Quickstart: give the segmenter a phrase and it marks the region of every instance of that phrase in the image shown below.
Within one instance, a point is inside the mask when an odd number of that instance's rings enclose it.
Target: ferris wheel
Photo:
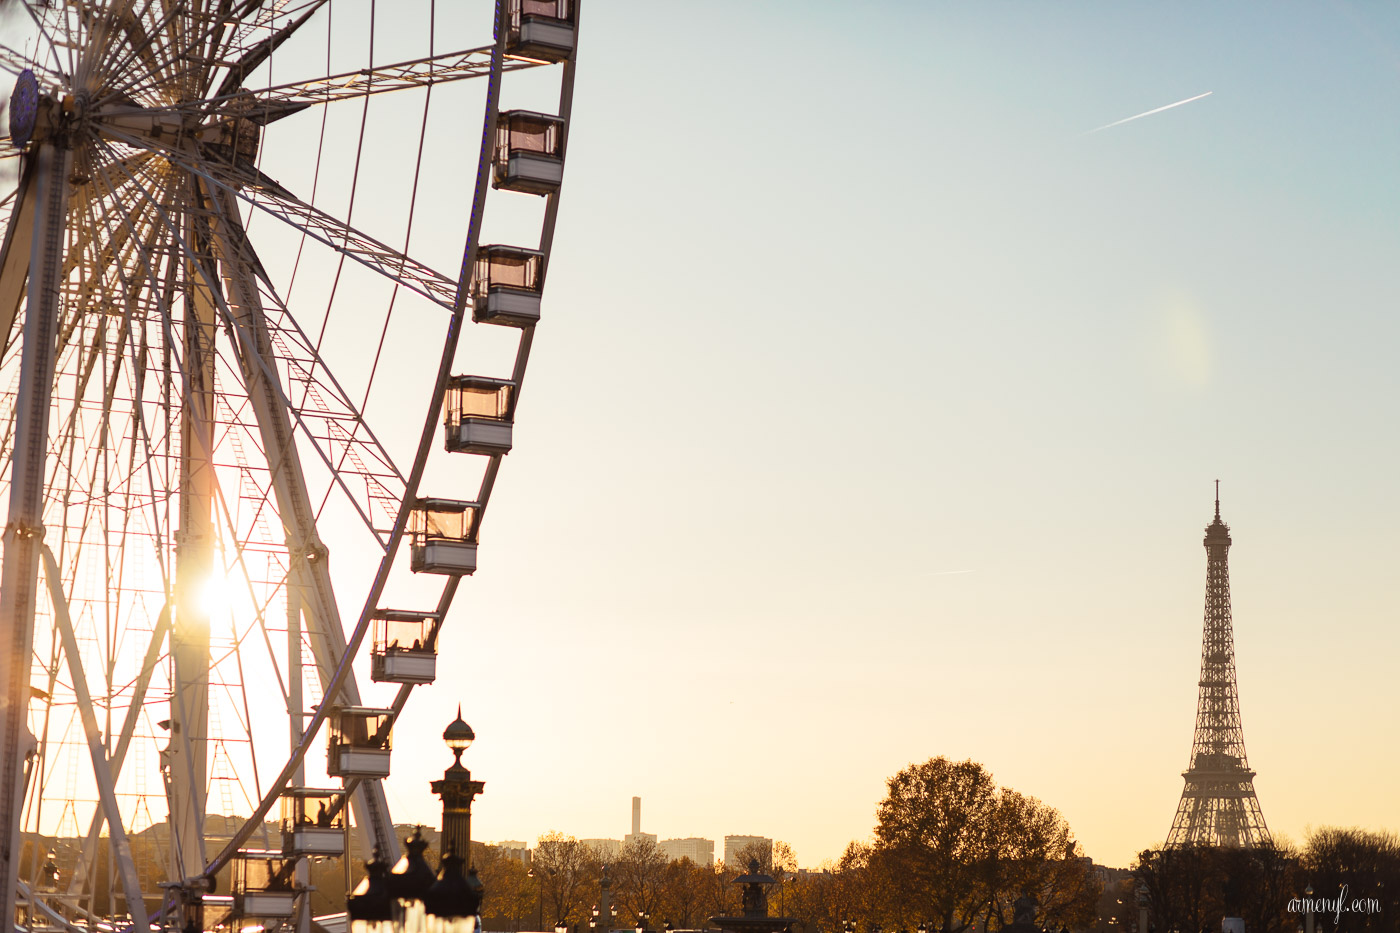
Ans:
[[[151,922],[186,929],[221,871],[235,879],[222,907],[229,917],[307,928],[306,858],[341,855],[352,823],[367,849],[397,850],[382,781],[390,775],[392,726],[415,687],[435,680],[437,644],[462,577],[475,572],[480,529],[512,432],[552,247],[572,101],[578,0],[495,0],[494,6],[430,0],[30,0],[0,9],[0,68],[14,78],[0,160],[0,499],[7,511],[0,590],[0,915],[71,929],[97,921],[100,903],[144,933]],[[58,866],[38,842],[62,836],[81,840]]]

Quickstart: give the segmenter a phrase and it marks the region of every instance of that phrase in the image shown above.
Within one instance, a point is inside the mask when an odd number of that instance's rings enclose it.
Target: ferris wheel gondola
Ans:
[[[232,915],[306,929],[306,857],[335,855],[348,810],[366,848],[395,846],[382,780],[392,772],[391,730],[414,688],[434,681],[436,649],[462,576],[475,572],[481,525],[512,433],[554,237],[571,109],[578,0],[499,0],[475,22],[430,0],[377,12],[374,4],[307,2],[110,0],[93,3],[22,3],[28,42],[0,35],[0,69],[16,75],[0,169],[14,177],[0,262],[0,494],[8,511],[0,583],[0,916],[77,917],[107,912],[184,929],[227,867],[240,889],[214,899]],[[36,837],[61,826],[81,839],[58,883],[39,885]],[[480,246],[489,206],[512,234],[538,222],[538,240]],[[475,462],[475,485],[443,484],[435,463]],[[130,830],[167,825],[155,867]],[[515,80],[538,110],[502,110],[503,85]],[[494,349],[478,356],[461,340],[469,315]],[[104,900],[97,866],[104,835],[116,884]],[[386,66],[382,47],[403,50],[418,14],[420,48]],[[477,144],[474,175],[439,154]],[[307,787],[322,750],[336,789]],[[269,753],[267,695],[276,698],[279,744]],[[282,800],[281,848],[263,821]],[[489,36],[439,53],[444,34]],[[468,107],[480,115],[478,140],[461,130]]]

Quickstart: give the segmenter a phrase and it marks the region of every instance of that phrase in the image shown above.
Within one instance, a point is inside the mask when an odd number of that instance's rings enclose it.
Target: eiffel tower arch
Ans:
[[[1253,784],[1255,772],[1249,768],[1243,737],[1236,677],[1228,569],[1229,527],[1221,520],[1217,480],[1214,521],[1206,528],[1204,543],[1208,557],[1202,657],[1195,732],[1188,770],[1183,773],[1185,784],[1166,846],[1208,845],[1253,848],[1272,843]]]

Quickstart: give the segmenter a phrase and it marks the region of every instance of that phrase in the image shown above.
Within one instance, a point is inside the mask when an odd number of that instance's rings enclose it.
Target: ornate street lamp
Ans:
[[[463,858],[467,867],[471,866],[471,807],[474,797],[484,790],[484,782],[471,780],[470,771],[461,764],[462,753],[471,745],[475,737],[473,730],[462,718],[459,704],[456,718],[443,733],[444,742],[454,755],[454,764],[447,769],[442,780],[431,782],[432,791],[443,800],[443,849],[450,847]]]
[[[393,933],[393,902],[388,881],[389,865],[381,859],[379,847],[375,846],[370,860],[365,863],[366,875],[347,899],[347,911],[351,933]]]
[[[424,895],[427,933],[473,933],[480,928],[479,911],[484,888],[474,869],[463,875],[464,860],[448,845],[444,850],[436,880]]]

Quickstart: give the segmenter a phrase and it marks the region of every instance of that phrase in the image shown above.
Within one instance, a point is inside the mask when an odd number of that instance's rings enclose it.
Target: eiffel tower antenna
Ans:
[[[1252,782],[1256,773],[1249,769],[1244,745],[1236,679],[1227,556],[1231,541],[1228,526],[1220,519],[1219,484],[1216,480],[1215,520],[1207,527],[1204,542],[1208,557],[1203,646],[1196,724],[1189,769],[1183,774],[1185,785],[1167,842],[1168,848],[1189,845],[1208,845],[1250,848],[1272,843]]]

